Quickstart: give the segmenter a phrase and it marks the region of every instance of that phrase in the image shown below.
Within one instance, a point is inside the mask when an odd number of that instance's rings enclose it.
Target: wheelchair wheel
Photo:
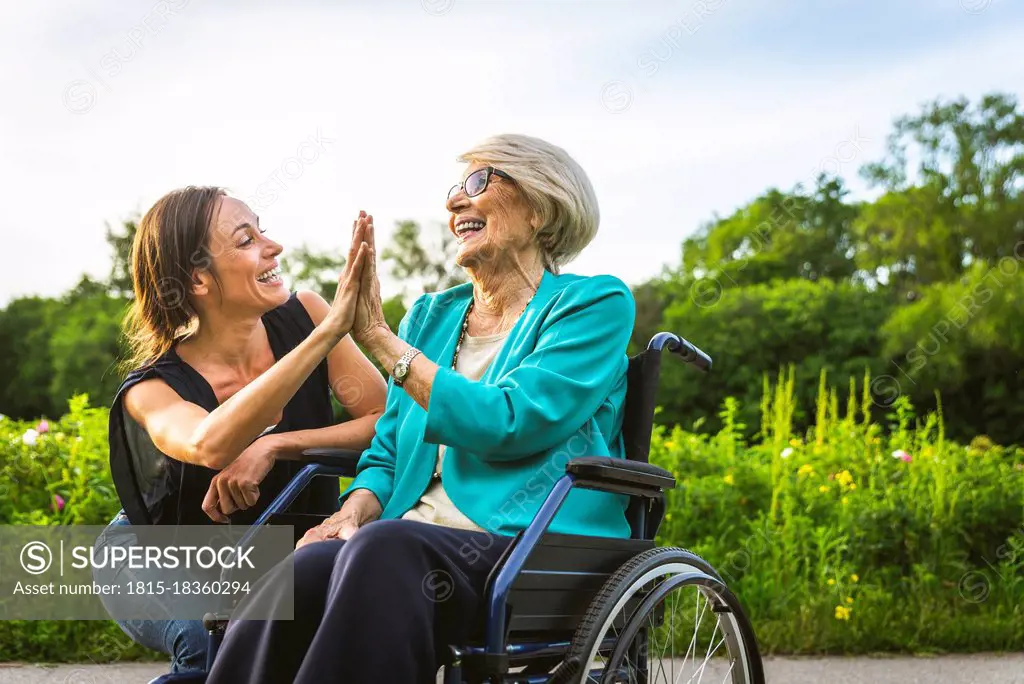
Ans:
[[[739,603],[710,565],[698,556],[680,548],[656,548],[638,555],[618,570],[606,583],[593,602],[575,634],[565,660],[552,676],[551,682],[617,684],[653,684],[657,682],[727,682],[733,684],[764,684],[763,669],[753,630]]]

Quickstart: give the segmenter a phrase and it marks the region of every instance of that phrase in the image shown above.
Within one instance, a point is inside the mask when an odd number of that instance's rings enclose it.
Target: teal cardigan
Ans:
[[[512,535],[527,526],[571,458],[585,456],[625,457],[621,430],[626,390],[627,346],[634,325],[635,305],[631,291],[620,279],[605,275],[592,277],[544,272],[536,293],[480,381],[469,380],[450,369],[454,350],[473,291],[470,283],[419,297],[399,325],[398,336],[441,367],[434,378],[427,411],[389,379],[385,411],[376,424],[376,435],[360,459],[354,480],[341,499],[360,487],[373,491],[383,507],[382,519],[399,518],[419,500],[430,482],[440,443],[447,445],[443,474],[444,489],[457,508],[483,529],[501,535]],[[559,533],[628,538],[630,529],[625,517],[626,496],[574,488],[548,529]]]

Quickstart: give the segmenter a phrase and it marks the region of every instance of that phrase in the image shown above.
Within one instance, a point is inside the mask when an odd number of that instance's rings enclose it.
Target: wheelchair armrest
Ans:
[[[338,448],[313,448],[302,451],[303,464],[300,470],[262,512],[239,543],[241,547],[246,546],[259,527],[268,523],[272,516],[284,513],[315,477],[324,476],[353,478],[356,474],[357,464],[363,452]]]
[[[343,477],[355,477],[356,467],[361,456],[361,451],[338,448],[312,448],[302,451],[303,461],[307,463],[315,463],[344,469]]]
[[[665,489],[673,489],[676,484],[674,477],[668,471],[648,463],[608,457],[583,457],[573,459],[566,465],[566,472],[575,477],[575,486],[648,498],[658,498]]]

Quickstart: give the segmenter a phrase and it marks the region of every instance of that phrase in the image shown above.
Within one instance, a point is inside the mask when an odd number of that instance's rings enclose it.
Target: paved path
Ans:
[[[805,658],[769,658],[766,662],[768,684],[1024,684],[1024,654],[981,654],[963,656],[851,658],[839,657]],[[163,665],[150,663],[124,663],[111,665],[70,665],[48,666],[0,664],[0,681],[4,684],[141,684],[167,671]],[[709,674],[704,680],[718,681]]]

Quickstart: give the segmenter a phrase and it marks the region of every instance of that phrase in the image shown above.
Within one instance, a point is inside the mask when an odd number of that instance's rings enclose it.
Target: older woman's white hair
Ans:
[[[577,256],[594,238],[598,229],[600,217],[596,196],[588,177],[580,165],[563,149],[538,138],[519,134],[504,134],[490,137],[459,156],[458,161],[493,166],[512,176],[535,212],[538,220],[535,235],[540,247],[545,268],[554,273]]]

